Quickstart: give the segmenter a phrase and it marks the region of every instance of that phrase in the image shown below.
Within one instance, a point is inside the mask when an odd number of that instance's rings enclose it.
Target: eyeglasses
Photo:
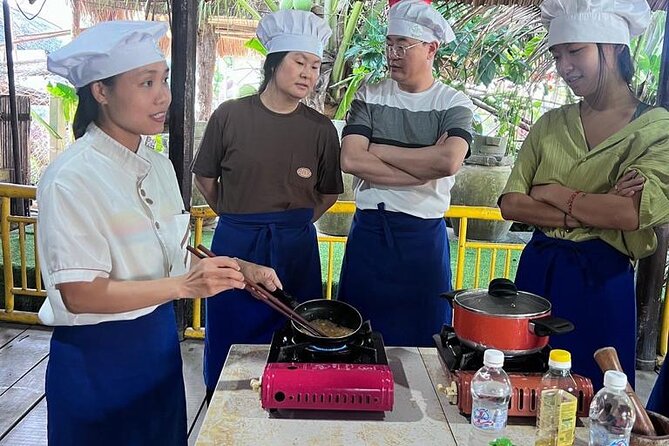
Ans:
[[[386,51],[388,55],[401,59],[405,57],[408,50],[419,45],[425,44],[423,42],[419,42],[406,46],[386,44]]]

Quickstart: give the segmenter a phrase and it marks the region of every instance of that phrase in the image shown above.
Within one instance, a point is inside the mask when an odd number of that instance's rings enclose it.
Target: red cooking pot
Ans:
[[[462,343],[476,349],[482,350],[493,348],[503,351],[506,356],[516,356],[537,352],[548,344],[549,335],[571,332],[575,328],[572,323],[564,319],[550,316],[551,304],[547,299],[534,294],[518,290],[514,283],[507,279],[500,279],[491,280],[488,289],[458,290],[443,294],[450,302],[453,309],[453,327],[456,335]]]

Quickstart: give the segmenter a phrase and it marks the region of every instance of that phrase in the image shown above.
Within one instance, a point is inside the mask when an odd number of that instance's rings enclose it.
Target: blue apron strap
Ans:
[[[269,256],[269,266],[277,270],[277,265],[276,261],[278,257],[279,245],[276,229],[276,223],[270,223],[262,226],[258,237],[257,237],[254,250],[256,259],[264,258],[265,253],[268,252]]]
[[[385,238],[386,243],[389,248],[393,249],[395,245],[393,237],[387,217],[385,211],[385,203],[382,202],[377,204],[377,209],[380,211],[379,214],[381,220]]]

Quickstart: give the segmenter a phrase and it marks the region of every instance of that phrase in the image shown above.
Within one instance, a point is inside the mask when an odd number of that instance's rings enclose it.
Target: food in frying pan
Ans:
[[[344,327],[326,319],[316,319],[311,321],[310,320],[310,324],[323,332],[329,337],[342,337],[351,334],[354,330],[347,327]]]

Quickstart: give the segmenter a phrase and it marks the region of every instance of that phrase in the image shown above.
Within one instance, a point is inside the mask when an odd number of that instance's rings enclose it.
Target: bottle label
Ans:
[[[559,407],[559,420],[557,444],[559,446],[571,446],[574,442],[577,406],[577,402],[576,398],[563,391],[567,395],[571,397],[568,401],[563,401]]]
[[[479,405],[472,408],[472,415],[471,417],[472,425],[479,429],[485,430],[496,431],[504,429],[507,423],[508,411],[506,404],[503,408],[487,407]]]

